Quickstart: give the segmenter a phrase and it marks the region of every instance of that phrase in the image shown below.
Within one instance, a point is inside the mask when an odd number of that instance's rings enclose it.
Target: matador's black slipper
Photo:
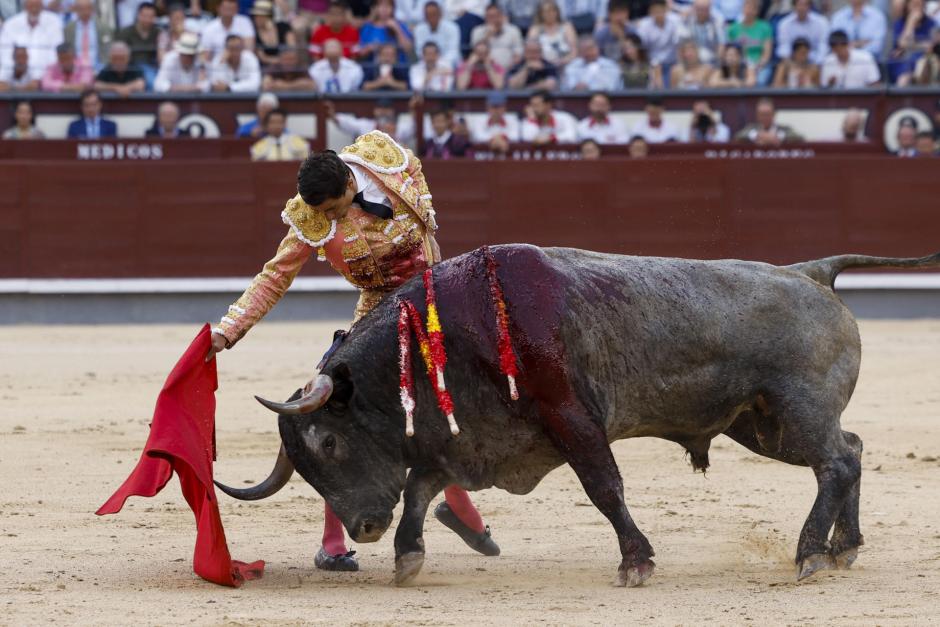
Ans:
[[[316,568],[328,571],[339,571],[354,572],[359,570],[358,562],[354,557],[356,551],[350,551],[344,554],[329,555],[322,546],[317,553],[314,560]]]
[[[446,502],[441,502],[434,511],[434,515],[439,521],[452,530],[472,549],[486,556],[497,556],[501,553],[499,546],[493,541],[488,525],[483,532],[476,532],[464,524],[451,509]]]

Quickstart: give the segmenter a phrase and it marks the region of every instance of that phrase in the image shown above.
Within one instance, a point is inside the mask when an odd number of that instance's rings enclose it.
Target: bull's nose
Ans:
[[[361,522],[358,528],[354,541],[363,543],[372,542],[379,540],[387,529],[391,521],[385,523],[374,519],[369,519]]]

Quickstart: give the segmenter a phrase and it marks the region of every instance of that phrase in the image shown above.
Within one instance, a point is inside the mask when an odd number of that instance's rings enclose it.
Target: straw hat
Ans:
[[[174,50],[180,54],[187,55],[194,55],[197,53],[199,41],[199,37],[196,33],[188,32],[183,32],[177,41],[174,46]]]
[[[271,0],[256,0],[250,10],[250,14],[252,15],[273,16],[273,6]]]

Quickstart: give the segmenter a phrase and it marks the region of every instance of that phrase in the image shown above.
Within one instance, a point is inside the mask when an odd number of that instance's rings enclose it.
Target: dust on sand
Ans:
[[[568,467],[553,471],[531,494],[517,497],[494,489],[473,495],[504,552],[500,558],[479,557],[433,518],[426,525],[427,562],[414,587],[392,588],[392,531],[376,544],[357,545],[362,571],[350,574],[323,573],[312,567],[322,522],[322,500],[296,476],[276,497],[250,505],[222,497],[221,509],[232,554],[237,560],[267,559],[266,576],[235,591],[206,583],[190,572],[195,526],[175,480],[154,499],[132,499],[121,514],[100,518],[91,514],[128,475],[146,438],[154,400],[165,376],[197,331],[197,326],[0,327],[0,606],[0,624],[294,624],[298,623],[419,624],[749,624],[924,624],[935,621],[940,594],[940,321],[863,322],[864,365],[855,395],[842,424],[863,437],[862,527],[867,543],[852,571],[820,574],[797,585],[792,560],[798,533],[816,493],[812,472],[755,456],[724,437],[714,440],[709,474],[693,474],[678,445],[647,438],[614,444],[632,514],[657,551],[657,572],[644,588],[613,588],[619,556],[612,528],[588,500]],[[254,393],[283,398],[306,379],[338,324],[265,324],[220,358],[217,477],[235,485],[267,476],[278,447],[275,417],[251,400]]]

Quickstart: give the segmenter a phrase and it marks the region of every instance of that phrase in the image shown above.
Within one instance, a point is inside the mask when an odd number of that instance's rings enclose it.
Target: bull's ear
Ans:
[[[354,387],[351,370],[345,362],[341,362],[332,369],[331,376],[333,380],[334,386],[333,392],[330,398],[330,402],[335,402],[347,405],[353,394]]]

